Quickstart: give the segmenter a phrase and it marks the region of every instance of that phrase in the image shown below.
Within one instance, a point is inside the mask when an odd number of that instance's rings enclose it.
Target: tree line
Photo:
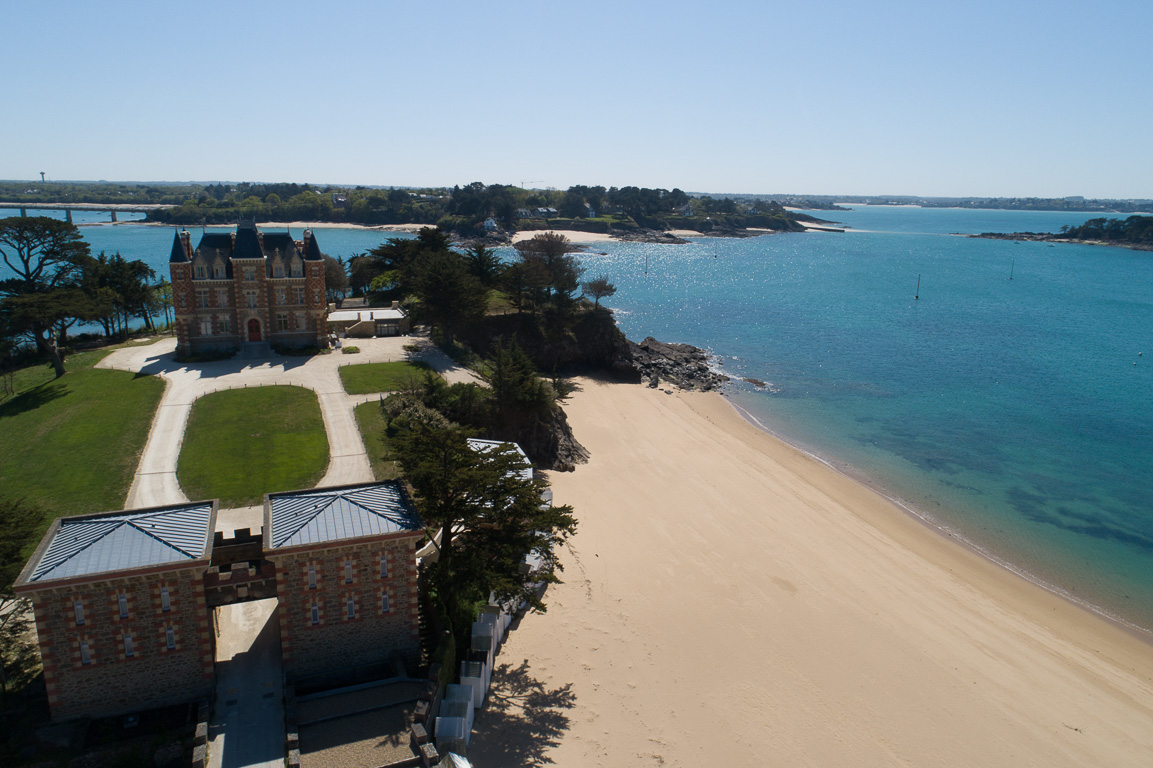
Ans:
[[[158,283],[155,271],[142,261],[124,259],[120,254],[91,256],[90,247],[73,224],[47,217],[15,217],[0,219],[0,256],[13,275],[0,282],[0,346],[8,359],[24,344],[30,343],[51,363],[58,378],[66,373],[63,351],[69,329],[81,322],[100,323],[107,339],[127,338],[129,323],[139,318],[148,330],[155,330],[157,316],[163,316],[166,323],[172,304],[171,285],[162,279]]]
[[[1094,240],[1111,242],[1153,245],[1153,216],[1131,216],[1125,219],[1111,218],[1093,218],[1078,226],[1061,226],[1059,237],[1063,239],[1086,240]]]
[[[537,585],[559,581],[559,548],[577,529],[572,507],[544,503],[545,479],[524,471],[530,467],[510,443],[521,445],[529,456],[541,457],[565,418],[560,405],[572,390],[561,378],[541,375],[537,363],[521,348],[515,336],[493,335],[485,320],[496,302],[513,301],[516,314],[550,325],[559,333],[590,310],[577,291],[596,292],[597,301],[615,290],[605,277],[583,282],[584,270],[565,237],[549,233],[517,244],[515,257],[506,263],[482,243],[456,251],[446,230],[425,228],[414,239],[393,239],[349,261],[347,268],[352,291],[404,300],[414,320],[431,325],[434,335],[450,353],[470,352],[487,386],[468,383],[447,384],[429,371],[422,380],[382,401],[387,442],[428,528],[437,556],[426,559],[422,576],[431,621],[454,638],[455,648],[465,648],[475,609],[493,594],[500,600],[545,610]],[[473,436],[501,442],[482,451],[468,443]],[[526,554],[538,565],[531,573],[521,566]]]

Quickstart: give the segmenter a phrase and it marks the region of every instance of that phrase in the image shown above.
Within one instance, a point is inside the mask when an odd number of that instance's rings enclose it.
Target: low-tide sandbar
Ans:
[[[556,501],[574,505],[581,527],[563,556],[565,584],[548,589],[548,614],[527,616],[515,626],[499,658],[492,697],[478,718],[469,756],[479,768],[552,763],[565,766],[1088,766],[1147,766],[1153,751],[1153,645],[1021,578],[931,529],[871,489],[748,424],[720,395],[662,391],[585,379],[566,407],[570,423],[593,458],[574,472],[551,474]]]

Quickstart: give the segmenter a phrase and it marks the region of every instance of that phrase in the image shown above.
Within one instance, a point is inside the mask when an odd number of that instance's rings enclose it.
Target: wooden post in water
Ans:
[[[1011,267],[1010,282],[1013,278],[1013,273],[1015,266],[1015,258],[1011,265]]]
[[[921,275],[919,274],[918,273],[917,286],[915,294],[915,300],[919,300],[919,286]]]

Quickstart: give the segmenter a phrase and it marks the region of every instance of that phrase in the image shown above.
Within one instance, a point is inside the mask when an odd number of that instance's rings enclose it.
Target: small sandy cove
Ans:
[[[870,489],[747,424],[720,395],[697,393],[666,394],[645,387],[585,380],[566,408],[576,436],[593,454],[589,464],[551,476],[557,502],[574,505],[581,527],[564,556],[565,584],[548,589],[548,614],[526,616],[514,629],[498,660],[492,698],[479,716],[469,755],[479,768],[554,763],[559,766],[1153,766],[1153,646],[991,563],[922,524]]]

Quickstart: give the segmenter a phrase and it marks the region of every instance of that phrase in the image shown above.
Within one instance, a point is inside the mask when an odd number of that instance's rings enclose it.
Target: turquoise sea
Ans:
[[[1053,231],[1063,224],[1079,224],[1095,214],[874,207],[856,207],[848,212],[812,212],[853,227],[845,233],[780,234],[749,239],[699,238],[684,246],[600,242],[581,257],[590,275],[607,274],[619,289],[609,302],[628,336],[685,342],[707,348],[727,375],[763,380],[766,389],[735,381],[728,397],[771,431],[879,488],[923,516],[1026,575],[1122,621],[1147,629],[1153,626],[1153,253],[1103,247],[978,240],[951,235],[987,231]],[[124,224],[82,227],[94,250],[117,251],[165,270],[173,230]],[[372,247],[389,235],[371,231],[318,229],[322,251],[347,257]]]
[[[1144,628],[1153,627],[1153,253],[1103,247],[980,240],[951,235],[989,231],[1050,231],[1094,217],[1088,214],[876,207],[859,207],[847,212],[811,212],[853,226],[849,232],[774,235],[742,240],[703,237],[686,246],[605,244],[583,259],[591,274],[606,273],[619,290],[610,302],[626,335],[686,342],[711,349],[726,374],[767,381],[765,390],[738,382],[728,396],[771,431],[875,486],[998,560],[1110,615]]]

